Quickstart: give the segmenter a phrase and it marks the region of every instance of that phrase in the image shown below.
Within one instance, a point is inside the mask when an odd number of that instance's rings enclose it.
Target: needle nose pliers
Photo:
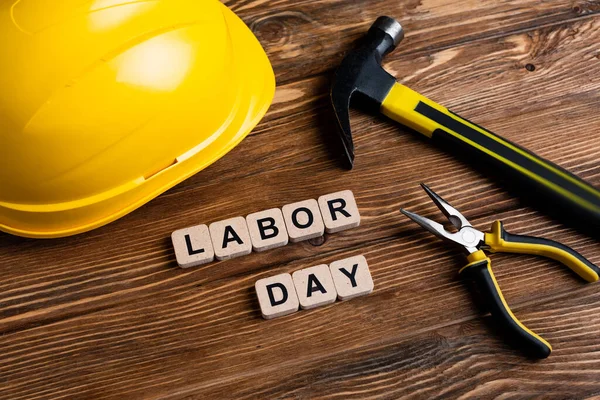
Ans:
[[[516,344],[534,357],[547,358],[553,349],[548,342],[521,323],[510,309],[493,274],[490,260],[484,251],[527,254],[542,256],[561,262],[588,282],[598,281],[600,274],[600,268],[569,247],[555,241],[541,238],[511,234],[505,231],[501,221],[494,221],[490,232],[482,232],[474,228],[464,216],[427,186],[420,184],[431,199],[457,230],[457,232],[449,232],[440,224],[422,216],[403,209],[399,211],[436,236],[461,248],[467,256],[468,264],[459,271],[459,275],[475,281],[491,314],[506,330],[514,339]]]

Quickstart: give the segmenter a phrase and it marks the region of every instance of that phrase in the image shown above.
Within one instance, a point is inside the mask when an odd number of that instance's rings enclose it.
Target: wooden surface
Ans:
[[[483,230],[498,217],[511,232],[544,236],[568,244],[599,264],[599,242],[551,219],[508,194],[503,187],[388,120],[355,112],[351,113],[357,151],[356,169],[347,173],[331,155],[335,132],[327,97],[332,70],[378,15],[387,14],[401,20],[408,34],[400,47],[386,58],[385,66],[402,82],[488,128],[569,169],[600,187],[600,1],[574,0],[465,1],[461,0],[354,1],[342,0],[230,0],[226,3],[252,27],[272,61],[279,82],[275,100],[266,117],[247,139],[220,161],[119,221],[81,236],[49,241],[27,240],[0,233],[0,397],[5,399],[112,398],[210,399],[321,398],[586,398],[600,395],[600,285],[584,283],[558,263],[530,256],[493,255],[494,269],[510,305],[523,322],[554,344],[550,359],[533,361],[512,350],[457,275],[465,259],[397,212],[402,206],[438,220],[441,216],[417,184],[427,182]],[[186,270],[177,268],[169,236],[176,229],[238,216],[345,189],[354,191],[362,216],[361,227],[313,241]],[[369,262],[376,289],[371,295],[270,321],[262,320],[252,285],[258,279],[364,253]]]

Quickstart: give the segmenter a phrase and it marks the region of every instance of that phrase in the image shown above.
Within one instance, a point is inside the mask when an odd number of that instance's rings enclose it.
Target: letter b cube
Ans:
[[[254,250],[259,252],[287,245],[288,243],[288,235],[282,213],[281,209],[276,208],[251,214],[246,217],[249,232],[252,242]]]

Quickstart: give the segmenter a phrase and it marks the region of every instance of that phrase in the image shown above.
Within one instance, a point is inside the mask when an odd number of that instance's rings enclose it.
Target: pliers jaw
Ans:
[[[458,211],[426,185],[422,183],[422,187],[436,205],[448,219],[453,226],[459,231],[455,232],[450,232],[445,229],[443,225],[412,212],[402,209],[400,211],[415,222],[436,236],[463,249],[468,255],[477,252],[485,244],[485,234],[472,227],[468,220]]]

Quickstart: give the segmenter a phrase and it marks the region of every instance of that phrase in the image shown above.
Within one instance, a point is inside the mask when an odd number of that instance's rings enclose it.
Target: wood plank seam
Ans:
[[[319,363],[328,359],[345,359],[344,355],[357,351],[372,351],[372,348],[382,348],[392,346],[397,343],[398,338],[393,338],[388,340],[373,340],[363,346],[359,349],[347,349],[339,352],[324,354],[321,356],[311,358],[310,362]],[[470,322],[472,318],[465,318],[448,324],[441,324],[433,326],[424,330],[416,330],[408,334],[402,335],[401,342],[408,342],[412,339],[441,329],[464,324]],[[268,374],[277,370],[277,368],[291,367],[298,368],[297,366],[303,364],[303,361],[289,360],[281,363],[277,366],[269,367],[265,367],[260,371],[256,370],[242,374],[236,376],[236,380],[240,377],[252,377],[261,374]],[[177,393],[191,393],[205,387],[204,384],[199,385],[197,384],[185,389],[179,389]],[[220,379],[214,382],[208,382],[208,386],[221,385],[226,382]],[[591,288],[586,287],[587,291],[595,294]],[[170,398],[173,396],[167,396],[163,398]],[[568,294],[564,298],[569,299]],[[505,350],[510,351],[508,347]],[[497,373],[500,375],[501,371]]]
[[[413,300],[422,309],[437,295],[449,303],[458,303],[467,291],[453,274],[453,251],[434,245],[435,240],[399,221],[396,208],[407,199],[428,217],[435,214],[412,192],[406,192],[408,184],[424,173],[417,165],[422,159],[400,151],[407,161],[377,168],[375,160],[387,161],[390,153],[371,147],[370,142],[390,147],[412,142],[389,135],[399,128],[360,116],[355,119],[364,131],[358,143],[372,176],[353,173],[334,181],[335,169],[317,139],[312,120],[328,114],[326,94],[312,93],[325,88],[325,72],[312,75],[321,79],[287,87],[301,98],[277,105],[255,132],[232,156],[153,202],[132,217],[79,239],[41,245],[0,235],[0,263],[7,275],[2,287],[9,290],[2,297],[2,328],[28,327],[2,336],[8,356],[1,367],[6,397],[12,399],[50,396],[89,397],[218,398],[228,394],[237,398],[310,397],[313,389],[325,397],[397,397],[408,395],[425,398],[472,396],[548,395],[583,398],[598,393],[598,348],[592,332],[599,319],[584,320],[588,308],[598,304],[597,287],[582,291],[575,276],[558,266],[535,258],[523,274],[509,264],[526,260],[515,255],[501,261],[505,269],[498,279],[508,281],[507,300],[545,332],[549,332],[561,347],[548,364],[534,365],[511,353],[487,324],[489,317],[466,304],[465,323],[450,324],[444,331],[430,330],[431,320],[419,326],[415,308],[402,309],[403,291],[425,290]],[[201,211],[199,204],[210,205],[211,198],[227,198],[223,213],[236,214],[227,204],[234,194],[226,188],[239,185],[257,192],[261,186],[251,181],[264,172],[265,183],[277,188],[275,196],[306,198],[319,183],[302,188],[285,187],[277,176],[312,174],[323,182],[383,181],[383,188],[356,186],[357,199],[366,210],[365,224],[357,234],[330,236],[321,248],[293,244],[288,253],[239,265],[225,261],[209,272],[204,269],[179,275],[175,270],[166,235],[176,227],[217,214],[216,210]],[[292,365],[281,353],[294,349],[263,331],[265,340],[257,340],[257,305],[251,301],[250,277],[280,271],[292,271],[307,265],[304,260],[329,261],[332,254],[345,254],[350,247],[375,256],[374,278],[384,283],[384,292],[346,315],[356,326],[380,327],[386,347],[354,341],[354,347],[336,347],[332,355],[343,362],[337,363],[314,352]],[[597,118],[582,119],[580,113],[593,111],[598,91],[593,45],[598,29],[586,23],[535,33],[537,40],[554,40],[525,53],[509,51],[499,54],[518,57],[518,65],[529,55],[551,51],[563,56],[575,53],[564,66],[549,65],[553,84],[543,87],[566,91],[564,100],[535,95],[540,88],[531,88],[533,101],[549,102],[546,112],[525,103],[519,125],[497,119],[511,111],[479,114],[484,105],[468,106],[472,97],[464,96],[456,103],[500,127],[532,126],[537,119],[557,121],[551,136],[523,135],[523,143],[551,148],[556,160],[597,184],[600,173],[597,162],[598,147],[588,140],[566,146],[553,145],[550,136],[565,140],[559,129],[577,132],[594,125]],[[452,194],[468,192],[465,202],[469,217],[478,217],[482,230],[491,217],[500,217],[522,234],[540,233],[559,238],[598,261],[597,242],[548,219],[521,202],[516,202],[494,184],[436,153],[433,159],[445,167],[427,175]],[[289,157],[255,149],[296,126],[299,146],[310,144],[305,157],[291,149]],[[408,272],[410,254],[423,258],[435,272],[440,293],[425,289],[426,270]],[[398,305],[397,333],[379,319],[387,314],[372,311],[382,302]],[[324,325],[322,317],[339,321],[338,314],[326,307],[294,323]],[[560,280],[536,298],[536,270]],[[569,15],[567,2],[533,18],[537,23]],[[277,59],[279,49],[274,49],[275,59],[288,82],[300,82],[304,71],[283,72],[284,65],[293,68],[292,60]],[[545,74],[544,62],[557,62],[549,56],[521,83],[506,84],[509,89],[542,82],[531,78]],[[432,92],[440,94],[435,75],[457,83],[448,63],[433,71]],[[331,336],[327,331],[299,343],[309,352]],[[246,354],[257,360],[273,357],[273,368],[252,370]],[[173,307],[160,315],[172,325],[153,319],[148,305],[153,299],[159,312],[162,304]],[[390,185],[384,176],[401,166],[409,175]],[[498,34],[508,11],[487,21]],[[583,9],[600,10],[598,1],[571,3]],[[126,232],[133,225],[144,230],[144,238],[136,238]],[[322,27],[307,24],[294,29],[323,33]],[[414,335],[403,321],[425,328],[426,332]],[[480,49],[492,53],[502,46],[485,43]],[[507,101],[506,91],[494,92],[494,101]],[[450,176],[462,179],[457,189],[447,183]],[[556,117],[577,119],[567,128]],[[259,171],[250,164],[273,159]],[[453,40],[459,36],[444,28],[440,32]],[[150,319],[135,325],[138,311]],[[359,28],[353,25],[343,27],[356,37]],[[283,383],[281,372],[298,371]],[[241,173],[231,173],[246,162],[250,166]],[[229,300],[220,291],[232,296],[232,306],[218,303]],[[225,353],[221,346],[231,339],[233,346]],[[295,46],[303,36],[294,36],[288,46]],[[499,64],[492,63],[482,74],[491,73]],[[413,25],[426,15],[411,15]],[[389,263],[380,249],[389,247]],[[221,373],[202,375],[210,367]],[[215,181],[222,178],[223,190],[216,188]],[[247,9],[263,3],[249,0]],[[259,195],[251,204],[268,201]],[[396,70],[409,64],[395,62]],[[148,346],[148,351],[138,351],[138,346]],[[457,69],[469,71],[464,62]],[[499,80],[483,79],[485,85]],[[230,202],[243,209],[243,202]],[[388,131],[380,141],[379,132]]]
[[[362,243],[356,246],[342,248],[321,254],[317,254],[311,257],[304,260],[316,263],[325,258],[337,257],[339,253],[344,253],[348,251],[354,251],[362,253],[364,249],[370,246],[384,245],[399,240],[396,235],[380,239],[366,243]],[[420,229],[411,227],[409,230],[405,231],[408,237],[418,238],[419,242],[426,246],[430,245],[432,241],[430,237]],[[256,272],[271,271],[273,267],[282,266],[287,267],[293,260],[289,263],[281,264],[271,264],[252,270]],[[436,249],[439,250],[439,256],[453,253],[450,249],[446,249],[442,246],[437,246]],[[224,279],[235,278],[246,276],[247,271],[224,278],[211,281],[218,282]],[[490,214],[497,215],[512,210],[510,207],[503,210],[495,210]],[[82,315],[88,314],[84,312],[80,314],[76,313],[69,318],[63,318],[65,320]],[[12,332],[24,331],[28,329],[25,326],[22,330],[9,330]],[[220,262],[212,264],[217,268]],[[171,264],[175,264],[174,257],[169,257],[173,259]],[[473,216],[471,219],[476,222],[479,217],[476,220]],[[592,256],[590,261],[594,262],[595,260]],[[575,243],[569,243],[573,246],[580,242]],[[182,276],[179,276],[175,279],[182,279]],[[64,320],[59,318],[54,322]],[[486,215],[481,218],[486,218],[490,215]],[[140,292],[145,286],[139,288]],[[3,331],[3,333],[9,333],[9,331]],[[550,260],[547,264],[552,263]],[[68,307],[67,303],[64,307]],[[89,300],[92,301],[94,297]],[[106,307],[108,309],[113,307]],[[37,326],[39,322],[34,325]]]
[[[505,38],[505,37],[523,34],[538,30],[577,22],[588,19],[592,19],[600,15],[600,11],[595,11],[575,17],[565,19],[547,23],[539,24],[533,24],[529,26],[507,31],[503,31],[499,33],[494,33],[487,35],[478,36],[468,39],[460,39],[450,44],[446,44],[438,46],[432,46],[427,48],[415,50],[404,50],[400,49],[394,55],[390,55],[386,62],[407,57],[424,55],[464,46],[488,40]],[[277,80],[278,87],[305,80],[313,79],[325,75],[330,75],[333,70],[333,68],[326,71],[313,74],[308,74],[300,80]],[[253,132],[249,137],[253,136],[255,133]],[[260,129],[260,125],[256,129]]]

